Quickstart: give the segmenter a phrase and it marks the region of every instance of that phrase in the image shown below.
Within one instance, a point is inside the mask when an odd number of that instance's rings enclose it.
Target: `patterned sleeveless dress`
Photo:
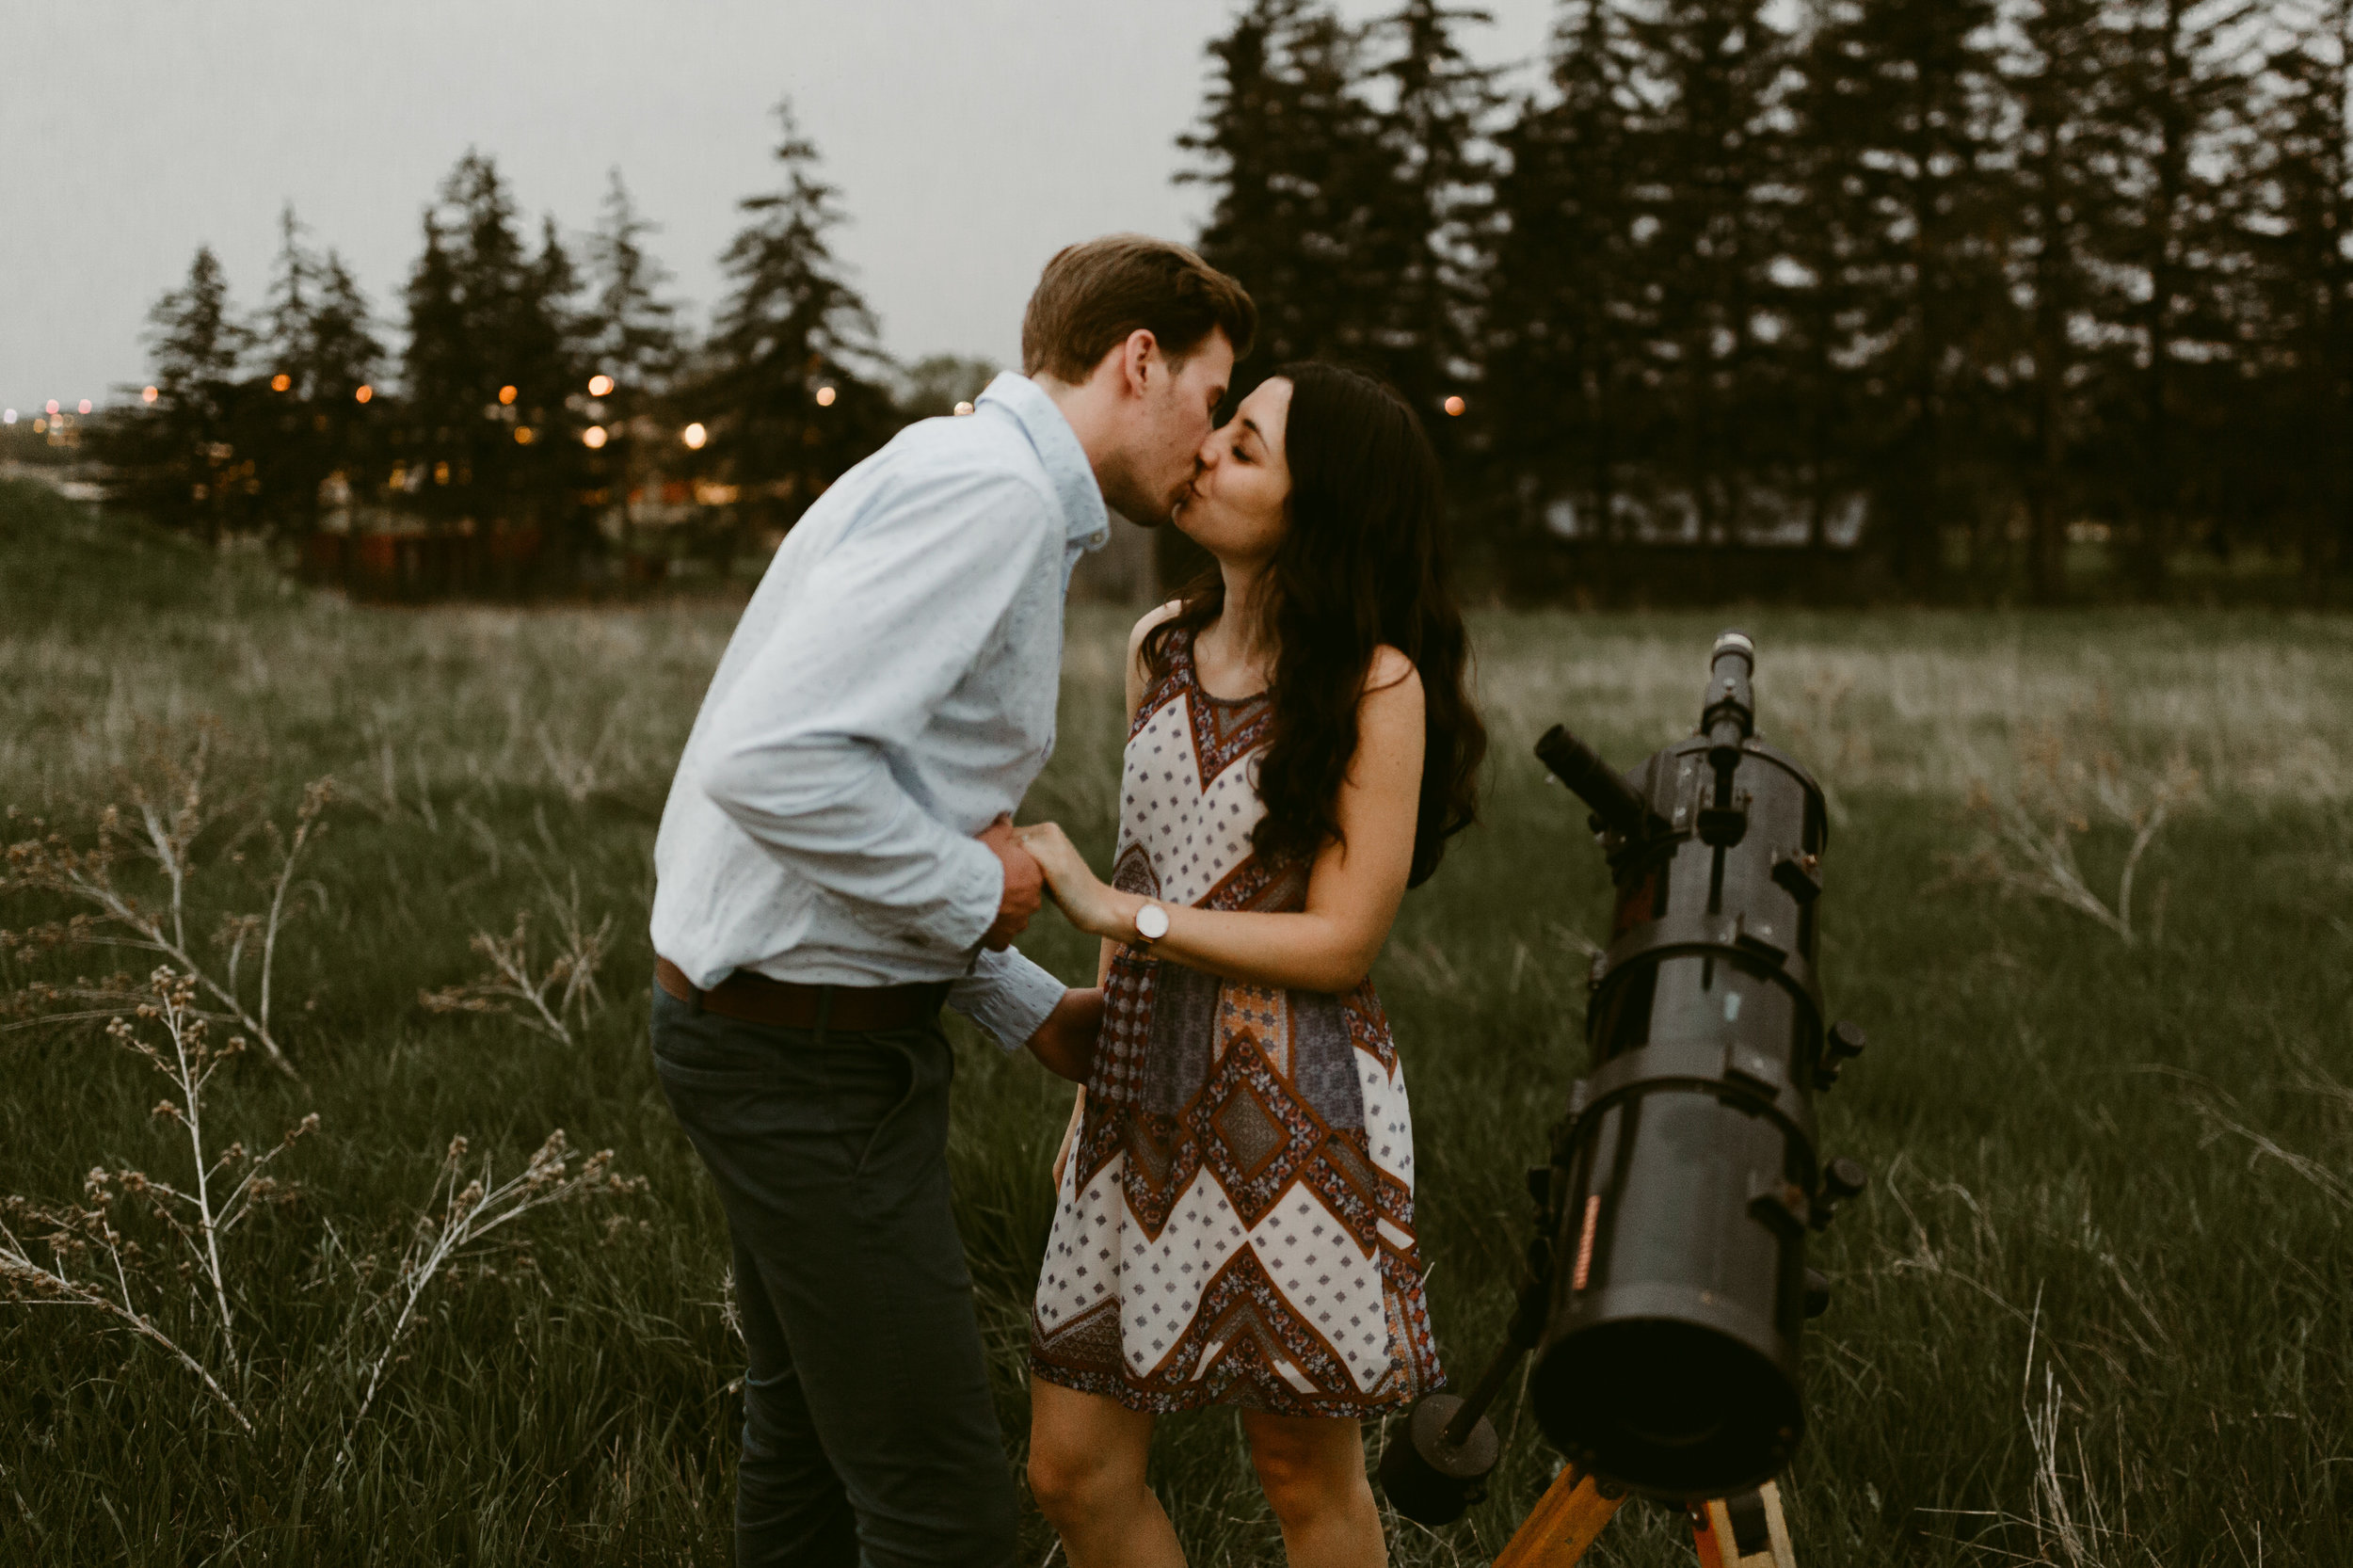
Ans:
[[[1032,1319],[1032,1368],[1039,1378],[1158,1414],[1223,1402],[1289,1416],[1359,1417],[1403,1405],[1444,1382],[1428,1320],[1413,1220],[1413,1142],[1403,1079],[1385,1015],[1369,981],[1342,996],[1226,982],[1129,945],[1115,954],[1107,981],[1106,1013],[1081,1125],[1065,1168]],[[1263,814],[1254,777],[1270,723],[1266,698],[1211,698],[1197,681],[1188,634],[1176,636],[1169,671],[1145,696],[1125,747],[1122,818],[1113,884],[1166,903],[1223,910],[1295,911],[1305,907],[1305,869],[1271,867],[1254,856],[1249,834]]]

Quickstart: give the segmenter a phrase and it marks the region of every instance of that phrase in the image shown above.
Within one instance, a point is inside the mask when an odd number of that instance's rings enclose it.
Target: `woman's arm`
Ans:
[[[1342,836],[1326,843],[1313,863],[1304,912],[1292,913],[1218,911],[1167,904],[1169,932],[1149,947],[1152,954],[1238,982],[1326,992],[1349,991],[1366,976],[1388,934],[1411,872],[1424,742],[1423,695],[1417,673],[1401,651],[1384,647],[1376,656],[1358,711],[1359,741],[1335,808]],[[1055,824],[1022,828],[1022,840],[1043,865],[1056,898],[1073,923],[1112,944],[1141,944],[1132,922],[1144,897],[1102,885]]]

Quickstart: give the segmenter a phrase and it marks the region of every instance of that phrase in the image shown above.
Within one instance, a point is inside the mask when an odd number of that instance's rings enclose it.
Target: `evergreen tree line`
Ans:
[[[316,251],[288,209],[264,303],[248,318],[232,306],[221,265],[208,248],[151,313],[153,383],[105,423],[99,439],[128,496],[155,517],[209,533],[318,540],[324,532],[430,538],[440,546],[424,588],[515,587],[594,577],[618,543],[633,557],[705,558],[717,567],[783,530],[828,482],[906,422],[972,395],[987,366],[947,358],[899,368],[878,347],[874,318],[830,249],[839,198],[787,104],[778,106],[777,185],[740,202],[744,224],[720,259],[729,287],[706,332],[692,331],[648,242],[652,232],[616,170],[598,222],[583,241],[569,242],[551,216],[530,234],[510,184],[485,153],[460,157],[421,216],[420,250],[403,291],[399,351],[341,257]]]
[[[2353,0],[1571,0],[1561,8],[1542,86],[1510,95],[1461,48],[1482,13],[1423,0],[1355,27],[1320,0],[1252,0],[1210,48],[1211,90],[1187,148],[1215,199],[1200,247],[1251,287],[1265,314],[1256,375],[1290,357],[1327,356],[1385,375],[1420,408],[1448,459],[1470,554],[1505,586],[1647,593],[1666,583],[1737,594],[1771,543],[1846,592],[2059,600],[2084,591],[2083,556],[2107,559],[2104,591],[2153,595],[2265,560],[2317,593],[2353,561]]]

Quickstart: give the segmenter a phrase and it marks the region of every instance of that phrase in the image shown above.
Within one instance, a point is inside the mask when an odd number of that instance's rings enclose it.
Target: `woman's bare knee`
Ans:
[[[1287,1521],[1305,1520],[1329,1510],[1350,1507],[1367,1486],[1358,1425],[1352,1421],[1294,1418],[1257,1418],[1245,1421],[1254,1470],[1276,1517]]]
[[[1114,1506],[1144,1488],[1150,1423],[1109,1400],[1033,1383],[1033,1414],[1027,1478],[1040,1511],[1060,1528],[1069,1519],[1085,1517]]]

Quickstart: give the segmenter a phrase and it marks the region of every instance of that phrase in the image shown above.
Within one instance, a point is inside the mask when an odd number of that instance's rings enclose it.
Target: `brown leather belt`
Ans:
[[[881,986],[817,985],[782,982],[746,970],[735,970],[712,988],[699,991],[674,963],[657,955],[655,981],[665,993],[696,1009],[736,1020],[776,1027],[813,1030],[821,1026],[831,1031],[856,1032],[905,1029],[933,1021],[943,1005],[951,984],[947,981]]]

